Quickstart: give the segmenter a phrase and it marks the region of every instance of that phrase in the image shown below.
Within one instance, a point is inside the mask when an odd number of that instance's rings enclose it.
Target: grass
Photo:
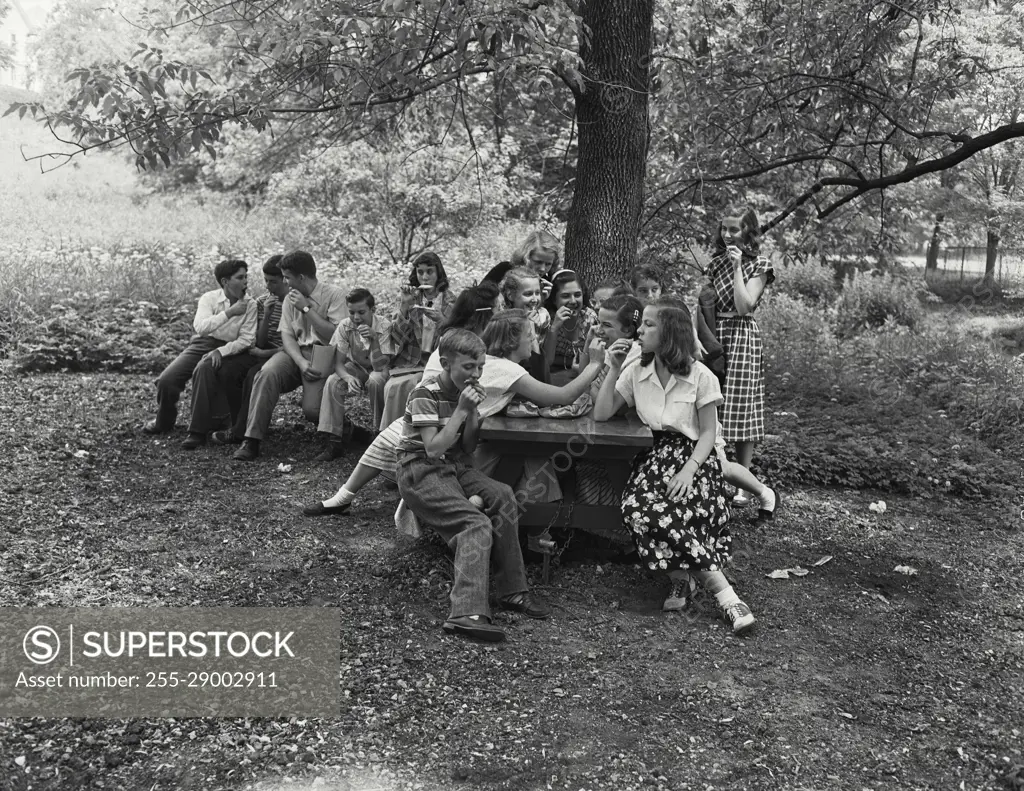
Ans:
[[[243,468],[229,463],[226,449],[204,448],[185,458],[173,438],[154,440],[135,431],[151,406],[151,380],[121,375],[8,377],[0,372],[0,415],[23,430],[2,485],[8,519],[0,549],[0,606],[313,606],[334,608],[341,622],[338,716],[334,718],[0,720],[0,787],[7,791],[135,788],[214,791],[221,789],[509,789],[843,789],[1020,788],[1024,775],[1019,702],[1023,695],[1024,534],[1014,500],[964,503],[940,493],[927,497],[887,496],[884,515],[868,511],[877,493],[790,486],[776,522],[754,526],[737,513],[735,584],[760,620],[751,639],[734,639],[706,601],[683,617],[659,612],[665,585],[632,565],[580,559],[556,567],[550,586],[539,586],[539,565],[530,566],[531,581],[556,608],[548,623],[501,614],[510,642],[493,648],[442,635],[451,567],[435,544],[400,540],[393,526],[394,494],[371,484],[346,519],[304,520],[298,507],[333,490],[355,461],[353,454],[331,465],[311,462],[316,447],[294,404],[285,404],[261,460]],[[806,577],[775,581],[768,573],[798,565],[811,571]]]

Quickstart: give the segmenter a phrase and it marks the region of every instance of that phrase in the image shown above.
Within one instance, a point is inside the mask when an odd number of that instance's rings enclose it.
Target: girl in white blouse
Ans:
[[[638,415],[654,434],[654,446],[637,457],[620,503],[625,524],[632,534],[640,556],[651,570],[668,572],[672,587],[662,609],[684,610],[691,590],[690,575],[717,599],[717,603],[737,634],[750,630],[756,622],[748,606],[741,601],[722,572],[731,555],[732,538],[728,528],[729,512],[723,488],[722,467],[714,449],[718,407],[723,401],[718,381],[708,368],[697,360],[697,341],[690,313],[682,301],[665,297],[644,308],[638,338],[641,348],[640,362],[621,369],[630,342],[621,339],[610,346],[605,357],[611,369],[600,390],[594,410],[595,421],[607,420],[624,406],[635,406]]]

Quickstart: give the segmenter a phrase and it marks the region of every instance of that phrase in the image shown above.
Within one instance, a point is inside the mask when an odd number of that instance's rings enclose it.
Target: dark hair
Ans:
[[[464,289],[457,297],[446,322],[439,327],[437,331],[438,337],[449,329],[458,328],[467,329],[478,334],[482,333],[487,324],[494,317],[494,304],[499,295],[498,286],[492,282],[485,282],[478,285]]]
[[[740,219],[743,234],[741,250],[745,257],[756,257],[760,250],[760,224],[758,216],[754,208],[748,204],[739,204],[726,207],[721,214],[722,218],[736,217]],[[725,252],[726,246],[721,234],[721,220],[717,228],[713,245],[715,254],[719,255]]]
[[[280,277],[282,274],[280,264],[284,256],[280,254],[276,254],[272,256],[263,264],[262,271],[264,275],[273,277],[274,276]]]
[[[351,290],[346,296],[346,303],[353,304],[364,302],[371,310],[375,308],[375,299],[372,293],[367,289],[359,287]]]
[[[222,279],[229,279],[234,276],[236,272],[242,269],[248,270],[248,265],[244,260],[238,259],[228,259],[220,262],[214,267],[213,274],[219,286]]]
[[[481,337],[486,347],[487,353],[495,356],[505,358],[519,347],[526,322],[530,321],[527,311],[520,309],[511,309],[502,312],[491,320],[485,328]]]
[[[611,296],[636,296],[633,287],[626,283],[623,283],[616,287]]]
[[[514,297],[519,291],[521,284],[524,280],[537,280],[539,285],[540,276],[532,268],[526,267],[512,267],[504,275],[499,284],[499,289],[504,302],[507,308],[512,308]]]
[[[563,269],[555,272],[552,278],[552,285],[550,293],[547,300],[544,305],[553,316],[557,309],[555,302],[557,296],[562,287],[567,283],[575,281],[579,283],[583,294],[583,305],[589,305],[589,294],[585,283],[582,278],[573,271],[567,269]]]
[[[652,280],[656,282],[660,288],[664,288],[664,274],[660,268],[647,264],[641,264],[633,268],[629,274],[629,282],[633,289],[637,289],[641,280]]]
[[[641,355],[640,365],[650,365],[655,355],[659,357],[670,373],[685,376],[689,375],[693,362],[697,358],[698,352],[696,335],[691,314],[685,303],[677,298],[668,297],[656,300],[651,306],[657,309],[657,322],[659,326],[660,338],[659,347],[654,354],[646,353]]]
[[[280,268],[283,274],[286,270],[292,272],[292,275],[312,277],[316,277],[316,266],[313,257],[310,253],[303,251],[293,251],[283,256],[280,264]]]
[[[497,284],[501,282],[507,272],[515,267],[510,261],[501,261],[489,270],[483,277],[481,282],[493,282]]]
[[[600,309],[614,312],[616,319],[631,338],[635,339],[641,321],[643,306],[639,299],[632,295],[614,295],[605,300]],[[632,331],[627,332],[626,327],[632,327]]]
[[[485,344],[477,334],[467,329],[461,328],[454,328],[449,330],[441,337],[438,347],[439,356],[451,360],[452,356],[457,355],[477,356],[486,353]]]
[[[446,272],[439,256],[435,253],[429,251],[421,254],[413,261],[411,268],[409,279],[409,285],[415,288],[420,286],[416,273],[417,266],[430,266],[435,268],[436,274],[436,283],[435,287],[438,292],[445,292],[449,287],[449,281]]]

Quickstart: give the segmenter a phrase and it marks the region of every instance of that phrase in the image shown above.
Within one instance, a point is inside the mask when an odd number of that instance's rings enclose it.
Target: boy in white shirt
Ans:
[[[257,311],[255,301],[246,297],[248,267],[244,260],[232,259],[219,262],[214,269],[214,276],[221,288],[204,293],[200,298],[193,324],[195,333],[186,348],[166,367],[157,380],[157,416],[142,427],[143,433],[155,435],[172,431],[177,417],[177,402],[199,363],[207,364],[215,370],[221,366],[223,358],[244,353],[252,346],[255,339]]]

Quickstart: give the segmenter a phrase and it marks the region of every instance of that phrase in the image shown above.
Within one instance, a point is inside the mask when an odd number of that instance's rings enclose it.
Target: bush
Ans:
[[[822,264],[819,260],[812,258],[805,260],[790,259],[782,266],[776,269],[776,279],[771,288],[775,292],[785,294],[813,305],[827,306],[835,303],[838,293],[838,289],[834,271],[831,267]]]
[[[925,278],[929,292],[934,294],[947,304],[955,304],[970,310],[985,307],[1000,307],[1004,300],[1004,294],[999,282],[986,282],[982,279],[970,279],[961,281],[956,277],[948,277],[943,273],[934,271],[925,272]]]
[[[924,313],[917,295],[917,287],[906,279],[894,275],[873,273],[859,273],[851,275],[844,285],[837,307],[836,326],[837,334],[841,337],[849,337],[867,329],[878,328],[889,322],[912,328],[918,324]]]
[[[15,369],[22,374],[53,371],[159,373],[185,345],[191,333],[192,307],[170,308],[158,306],[150,302],[111,298],[109,293],[101,292],[96,294],[78,294],[60,300],[49,306],[49,318],[36,322],[21,340],[14,352]]]
[[[842,377],[843,357],[839,352],[839,345],[830,325],[829,313],[785,293],[773,293],[770,289],[756,312],[763,334],[766,383],[770,391],[815,394],[829,393]]]
[[[858,338],[857,355],[866,360],[870,359],[881,375],[898,384],[900,388],[939,408],[985,440],[1012,440],[1024,427],[1024,360],[1007,356],[1001,351],[998,339],[987,341],[967,335],[944,317],[940,317],[921,332],[915,333],[891,323]]]

